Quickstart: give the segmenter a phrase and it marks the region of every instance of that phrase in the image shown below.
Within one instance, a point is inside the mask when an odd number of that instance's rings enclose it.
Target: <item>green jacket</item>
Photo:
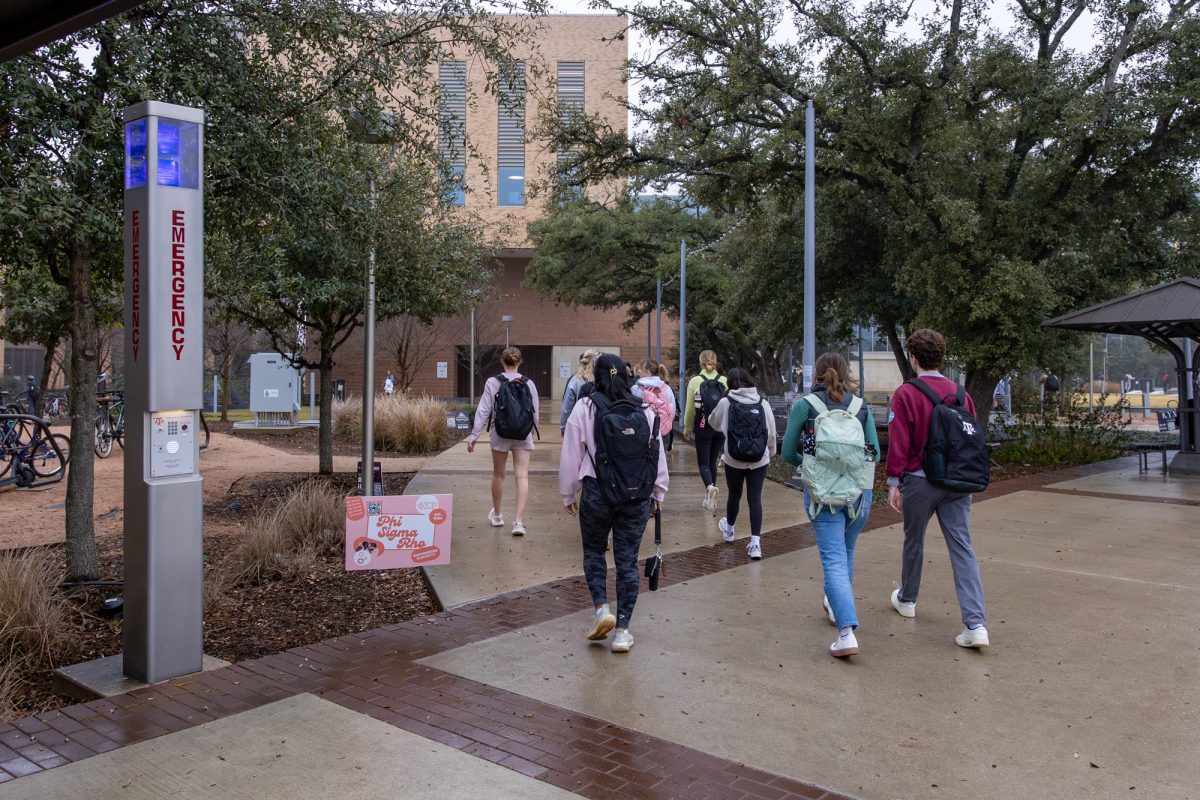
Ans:
[[[699,389],[700,384],[707,379],[719,379],[722,385],[727,386],[726,377],[714,371],[701,371],[701,373],[690,380],[687,386],[683,406],[684,415],[683,430],[685,435],[691,434],[695,420],[695,396]]]
[[[800,465],[802,461],[801,442],[801,436],[804,424],[808,418],[811,408],[805,399],[799,398],[792,406],[789,413],[787,427],[783,440],[781,451],[781,457],[787,462],[794,465]],[[875,459],[878,463],[880,447],[878,435],[870,408],[864,405],[866,412],[866,426],[864,432],[865,444],[873,446],[876,454]]]

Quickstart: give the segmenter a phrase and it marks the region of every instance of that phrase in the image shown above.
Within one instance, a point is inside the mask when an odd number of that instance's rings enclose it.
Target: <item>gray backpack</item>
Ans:
[[[817,413],[813,428],[814,453],[802,455],[801,479],[809,494],[810,500],[809,514],[814,518],[823,506],[832,510],[847,509],[851,519],[856,519],[858,512],[858,501],[864,490],[871,488],[874,478],[874,463],[867,458],[865,432],[857,417],[863,402],[860,397],[853,397],[847,409],[829,409],[814,393],[803,398]]]

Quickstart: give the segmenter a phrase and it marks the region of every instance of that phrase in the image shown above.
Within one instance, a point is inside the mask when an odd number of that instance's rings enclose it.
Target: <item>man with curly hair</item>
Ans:
[[[889,416],[889,436],[886,469],[889,489],[888,505],[903,516],[904,537],[901,584],[891,594],[892,607],[903,617],[914,617],[922,570],[925,533],[931,517],[936,513],[948,548],[964,629],[954,640],[961,647],[978,648],[989,646],[980,573],[969,530],[971,494],[937,488],[926,479],[922,459],[934,403],[918,388],[905,383],[895,391]],[[946,347],[943,335],[929,328],[911,332],[906,343],[906,350],[917,377],[940,397],[949,397],[958,393],[957,383],[939,373],[945,359]],[[964,395],[964,406],[972,415],[976,413],[970,395]]]

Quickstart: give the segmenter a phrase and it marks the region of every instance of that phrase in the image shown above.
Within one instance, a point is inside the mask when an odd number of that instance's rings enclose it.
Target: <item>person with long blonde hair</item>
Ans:
[[[503,527],[504,521],[501,508],[508,455],[512,454],[516,491],[515,517],[512,529],[513,536],[524,536],[527,532],[523,519],[529,491],[528,477],[530,460],[534,446],[533,438],[538,419],[538,395],[535,383],[518,371],[522,361],[520,349],[511,346],[503,351],[501,361],[504,371],[502,375],[487,378],[475,416],[473,430],[467,441],[467,453],[473,453],[476,443],[486,428],[490,430],[489,444],[491,449],[493,470],[491,482],[492,507],[487,517],[492,527]],[[497,396],[504,382],[526,387],[532,404],[532,424],[529,434],[522,439],[511,439],[501,436],[492,419],[497,409]]]
[[[600,352],[596,349],[585,349],[579,357],[579,365],[576,371],[569,380],[563,396],[560,417],[560,433],[564,433],[567,421],[575,405],[580,397],[580,391],[585,385],[594,382],[594,363]]]
[[[699,472],[706,489],[702,507],[715,512],[717,492],[716,477],[718,460],[724,444],[724,436],[712,428],[708,419],[727,390],[727,381],[725,376],[719,373],[717,356],[713,350],[704,350],[699,355],[700,373],[692,378],[688,384],[684,400],[684,433],[686,440],[695,442]]]
[[[859,646],[855,634],[858,624],[853,591],[854,558],[857,539],[868,519],[872,498],[870,477],[879,452],[879,439],[869,407],[854,392],[859,388],[850,376],[845,359],[837,352],[826,352],[817,359],[811,392],[795,402],[790,411],[781,454],[784,460],[795,465],[805,464],[805,507],[813,526],[824,575],[823,609],[831,625],[838,627],[838,637],[829,649],[832,656],[840,658],[858,654]],[[846,419],[847,414],[861,425],[863,447],[861,470],[853,476],[861,493],[856,498],[851,491],[844,504],[827,501],[824,505],[814,501],[808,484],[809,460],[819,460],[828,457],[817,446],[816,431],[820,418],[832,418],[838,415],[845,424],[855,424]]]

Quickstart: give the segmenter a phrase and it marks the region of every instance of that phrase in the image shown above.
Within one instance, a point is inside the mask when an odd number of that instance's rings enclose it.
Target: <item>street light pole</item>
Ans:
[[[807,101],[805,130],[806,140],[804,235],[804,317],[803,321],[804,351],[804,364],[803,389],[805,394],[811,390],[816,357],[815,352],[815,190],[815,113],[812,99]]]
[[[502,315],[502,321],[505,325],[506,333],[506,349],[511,346],[510,339],[511,324],[514,320],[513,315]]]
[[[687,402],[686,391],[686,317],[687,313],[686,298],[686,257],[687,249],[685,240],[681,240],[680,257],[680,323],[679,346],[679,369],[680,391],[677,399],[681,404]]]
[[[362,496],[373,495],[374,485],[374,404],[376,289],[375,281],[376,247],[373,232],[365,273],[366,291],[364,325],[364,370],[362,434],[363,438],[362,457]],[[373,224],[377,202],[374,173],[368,173],[368,195]]]
[[[661,365],[662,361],[662,303],[663,283],[661,277],[657,281],[657,296],[656,303],[657,313],[656,354],[655,361]]]

